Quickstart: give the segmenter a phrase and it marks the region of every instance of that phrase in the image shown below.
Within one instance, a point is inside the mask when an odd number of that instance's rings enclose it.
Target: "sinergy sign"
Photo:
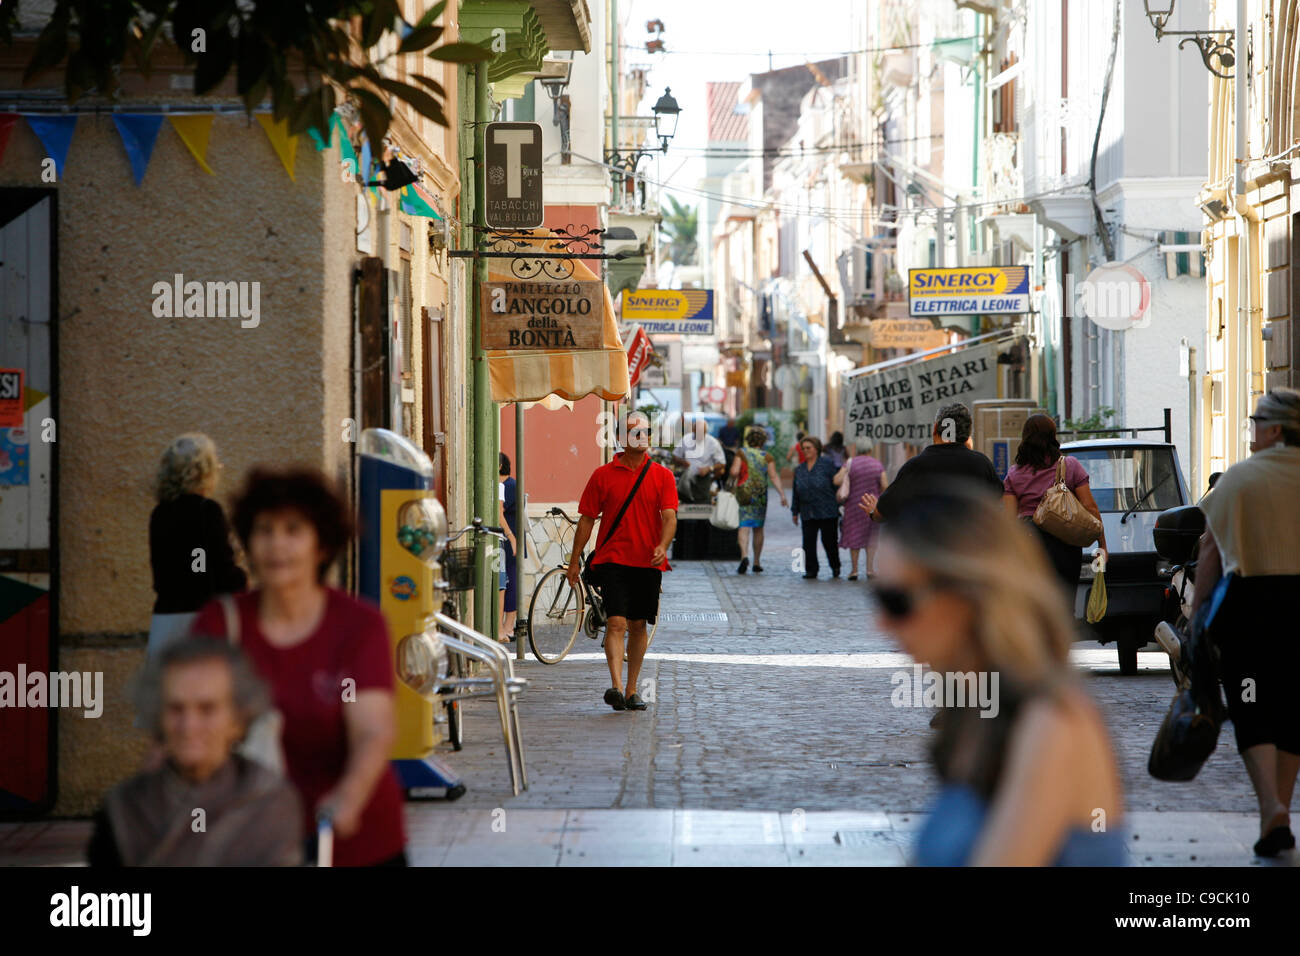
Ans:
[[[930,440],[938,410],[958,400],[969,407],[976,400],[997,398],[997,344],[993,343],[891,369],[861,375],[849,380],[845,390],[846,425],[845,436],[849,439],[864,438],[874,442],[924,444]]]

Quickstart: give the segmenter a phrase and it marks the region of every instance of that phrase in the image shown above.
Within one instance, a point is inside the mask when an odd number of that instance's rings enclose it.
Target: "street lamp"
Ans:
[[[674,137],[676,129],[680,108],[676,100],[671,95],[671,88],[666,88],[664,93],[651,109],[655,116],[656,128],[656,134],[661,140],[661,151],[666,153],[669,141]]]
[[[1185,37],[1178,44],[1180,50],[1188,43],[1195,43],[1208,70],[1215,75],[1225,79],[1232,79],[1232,74],[1216,69],[1216,63],[1225,70],[1235,65],[1235,55],[1233,49],[1233,30],[1180,31],[1164,29],[1173,14],[1176,0],[1164,0],[1160,2],[1144,1],[1145,14],[1153,27],[1158,41],[1165,35]],[[1227,36],[1226,41],[1217,40],[1218,36]]]
[[[660,140],[661,145],[659,150],[649,149],[622,150],[615,147],[606,150],[604,156],[606,165],[614,168],[616,179],[621,189],[624,181],[635,179],[638,166],[641,160],[657,151],[666,153],[669,141],[674,137],[681,108],[675,99],[671,95],[671,88],[666,88],[664,93],[651,109],[654,115],[655,134]],[[641,188],[643,205],[644,203],[644,181]]]

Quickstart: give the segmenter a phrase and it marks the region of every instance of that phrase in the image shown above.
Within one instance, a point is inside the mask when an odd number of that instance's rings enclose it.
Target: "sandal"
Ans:
[[[762,573],[763,569],[761,565],[755,564],[752,569],[754,573]]]
[[[625,705],[626,709],[631,710],[643,711],[647,709],[648,705],[636,692],[625,698]]]
[[[604,695],[604,702],[610,706],[614,711],[621,711],[626,709],[626,703],[623,693],[614,688],[609,688]]]
[[[858,580],[858,574],[850,574],[847,578],[848,581],[854,581]]]

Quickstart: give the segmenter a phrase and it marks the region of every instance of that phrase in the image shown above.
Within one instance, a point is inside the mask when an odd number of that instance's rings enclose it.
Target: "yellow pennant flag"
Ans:
[[[296,182],[294,171],[294,166],[298,136],[289,134],[287,121],[276,122],[270,114],[257,114],[256,118],[263,127],[275,150],[291,179]]]
[[[214,114],[205,115],[173,115],[168,117],[171,124],[201,167],[210,174],[215,174],[206,161],[206,153]]]

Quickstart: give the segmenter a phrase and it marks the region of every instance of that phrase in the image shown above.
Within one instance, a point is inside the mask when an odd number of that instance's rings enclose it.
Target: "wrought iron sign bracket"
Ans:
[[[645,254],[642,248],[612,254],[604,253],[600,239],[605,230],[586,226],[575,227],[571,223],[566,229],[550,229],[552,234],[547,236],[534,235],[526,230],[502,230],[472,225],[480,240],[474,249],[450,250],[447,255],[454,258],[510,259],[512,273],[521,280],[547,279],[561,281],[572,277],[575,270],[573,262],[580,259],[605,260],[621,260]],[[480,245],[492,247],[483,250]]]

